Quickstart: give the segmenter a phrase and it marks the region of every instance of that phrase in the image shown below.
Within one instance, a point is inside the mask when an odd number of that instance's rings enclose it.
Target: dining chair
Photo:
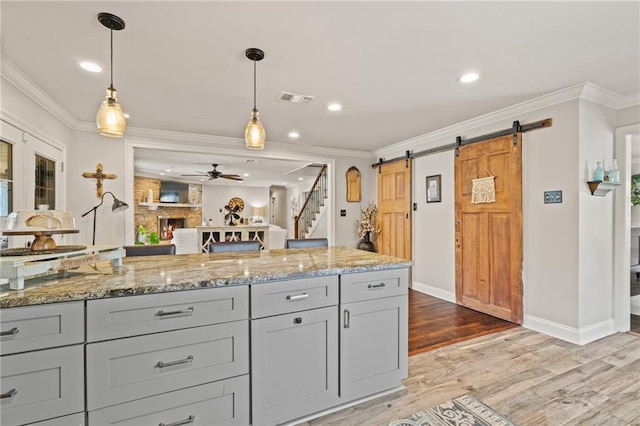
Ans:
[[[172,255],[176,253],[176,246],[173,244],[156,244],[152,245],[136,245],[124,246],[126,257],[140,256],[161,255]]]
[[[328,238],[310,238],[308,239],[287,239],[285,243],[285,248],[289,249],[290,248],[301,248],[324,247],[328,247]]]
[[[256,240],[251,241],[233,241],[217,242],[209,244],[209,252],[214,253],[236,252],[247,251],[259,251],[261,247],[261,243]]]

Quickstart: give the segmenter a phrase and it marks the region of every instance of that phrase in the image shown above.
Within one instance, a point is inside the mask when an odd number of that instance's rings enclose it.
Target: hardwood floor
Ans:
[[[405,390],[316,419],[302,425],[321,426],[382,425],[465,394],[470,394],[510,419],[518,426],[603,425],[640,425],[640,337],[619,333],[584,346],[579,346],[517,326],[505,331],[425,352],[409,357],[409,378],[404,381]]]
[[[459,342],[516,327],[517,325],[425,294],[409,289],[409,356],[446,345]]]

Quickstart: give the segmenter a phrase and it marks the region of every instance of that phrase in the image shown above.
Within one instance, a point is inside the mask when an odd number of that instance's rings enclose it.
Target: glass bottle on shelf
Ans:
[[[609,173],[610,182],[617,183],[621,182],[620,181],[620,173],[617,164],[617,160],[613,159],[612,163],[612,167]]]
[[[596,168],[595,168],[593,177],[594,181],[603,181],[605,176],[605,172],[600,161],[598,161],[597,164]]]

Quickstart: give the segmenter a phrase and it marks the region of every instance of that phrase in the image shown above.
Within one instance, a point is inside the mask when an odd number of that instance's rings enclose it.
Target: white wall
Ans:
[[[355,221],[361,219],[361,210],[364,210],[371,201],[376,202],[375,183],[377,179],[377,174],[372,173],[371,164],[375,162],[373,156],[366,158],[354,158],[342,157],[336,159],[335,211],[336,229],[336,239],[334,244],[339,246],[356,247],[359,240]],[[346,202],[346,173],[351,166],[357,167],[361,174],[361,202]],[[340,216],[340,210],[346,210],[346,217]],[[373,240],[375,243],[375,236]]]
[[[104,196],[104,203],[96,212],[96,245],[104,244],[123,245],[125,241],[125,225],[126,213],[133,213],[133,202],[125,199],[125,170],[123,158],[124,140],[120,138],[109,138],[92,131],[77,131],[69,155],[68,168],[69,174],[68,185],[69,191],[68,208],[75,216],[80,233],[75,236],[77,244],[91,244],[92,235],[93,217],[92,213],[82,219],[81,215],[101,202],[96,196],[96,180],[82,177],[83,172],[95,172],[97,163],[102,163],[104,173],[113,173],[118,177],[112,180],[104,179],[103,184],[104,192],[110,191],[119,199],[129,203],[131,212],[124,212],[112,213],[111,208],[114,199],[109,195]]]
[[[203,220],[207,221],[211,218],[213,226],[224,225],[224,208],[232,198],[237,197],[241,198],[244,202],[245,208],[241,213],[241,217],[250,218],[253,214],[253,207],[265,207],[265,211],[268,212],[269,204],[269,187],[264,187],[247,186],[239,183],[235,185],[203,185],[203,205],[202,209],[203,215]],[[265,214],[265,220],[268,220],[268,214]]]
[[[413,214],[413,225],[414,255],[415,265],[413,269],[414,277],[413,287],[420,290],[449,301],[455,302],[455,222],[454,175],[454,152],[450,151],[422,157],[415,159],[413,169],[413,201],[417,203],[417,210]],[[442,201],[438,203],[426,203],[426,176],[441,175],[441,187]]]
[[[617,127],[622,127],[626,126],[640,123],[640,105],[625,108],[617,111]]]
[[[264,220],[270,223],[272,223],[284,229],[287,229],[288,208],[286,187],[280,186],[270,186],[270,196],[273,200],[273,203],[270,202],[268,207],[265,211],[266,213]]]
[[[613,217],[614,193],[604,197],[592,196],[584,182],[593,179],[593,171],[596,161],[603,160],[605,169],[611,167],[613,156],[613,148],[617,119],[616,110],[582,99],[579,104],[579,171],[577,178],[579,201],[579,240],[578,244],[579,260],[579,310],[578,327],[595,326],[613,318],[613,265],[612,261],[613,247]]]

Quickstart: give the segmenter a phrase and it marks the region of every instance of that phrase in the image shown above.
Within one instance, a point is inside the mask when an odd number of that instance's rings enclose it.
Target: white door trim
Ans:
[[[614,216],[614,251],[613,255],[614,269],[614,282],[613,307],[615,331],[624,332],[630,330],[630,305],[631,305],[629,272],[630,268],[630,239],[631,217],[630,205],[631,173],[631,160],[632,154],[631,137],[640,133],[640,123],[616,129],[614,152],[619,164],[622,186],[615,191]]]

